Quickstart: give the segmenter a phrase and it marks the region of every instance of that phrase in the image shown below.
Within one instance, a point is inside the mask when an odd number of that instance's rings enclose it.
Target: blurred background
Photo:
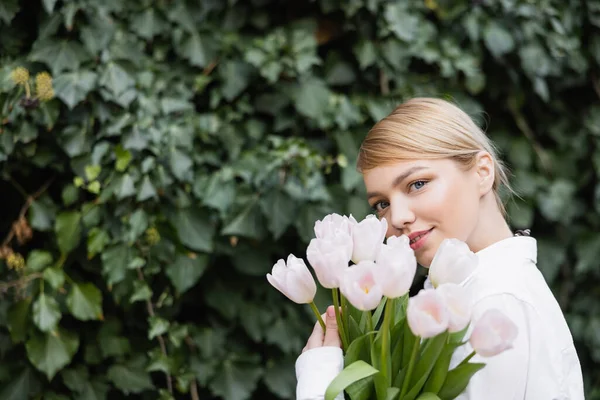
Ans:
[[[104,0],[0,0],[0,389],[0,399],[259,399],[294,399],[294,362],[312,328],[311,310],[292,303],[266,283],[265,275],[277,260],[291,252],[303,258],[315,221],[331,211],[363,217],[369,213],[361,177],[355,170],[356,151],[369,128],[401,102],[415,95],[442,97],[456,102],[486,129],[512,171],[512,181],[520,196],[508,204],[513,229],[531,228],[539,247],[539,266],[565,312],[581,358],[588,399],[600,399],[600,217],[600,0],[295,0]]]

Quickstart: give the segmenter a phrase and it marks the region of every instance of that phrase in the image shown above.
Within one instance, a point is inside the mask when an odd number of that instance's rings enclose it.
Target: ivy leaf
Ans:
[[[182,43],[182,56],[187,59],[193,66],[202,67],[207,66],[214,56],[214,53],[211,39],[206,36],[201,36],[197,33],[194,32]]]
[[[258,201],[256,198],[243,208],[239,214],[222,229],[221,234],[223,235],[238,236],[242,236],[255,239],[261,239],[264,235],[265,231],[264,226],[263,219]]]
[[[63,254],[67,254],[77,247],[81,238],[81,213],[74,211],[66,211],[68,212],[63,212],[57,216],[55,224],[55,233],[57,237],[58,246]]]
[[[203,254],[199,255],[195,254],[191,255],[187,255],[179,254],[175,260],[167,268],[166,273],[179,294],[182,294],[194,286],[203,274],[206,269],[208,262],[208,256]]]
[[[20,343],[25,339],[29,322],[29,315],[31,303],[31,298],[14,303],[10,308],[8,312],[7,319],[8,327],[13,343]]]
[[[513,37],[509,31],[501,25],[495,22],[490,22],[486,27],[484,31],[484,41],[489,51],[497,58],[513,50],[515,45]]]
[[[56,266],[58,267],[46,268],[43,273],[43,279],[46,281],[56,290],[62,287],[64,283],[65,279],[65,275],[61,267]]]
[[[211,252],[213,248],[213,243],[214,227],[211,223],[206,212],[197,208],[187,208],[181,209],[174,213],[170,219],[172,225],[175,229],[181,243],[196,251]]]
[[[29,215],[29,222],[34,229],[45,232],[52,229],[58,207],[57,207],[48,196],[44,196],[33,202],[30,208]]]
[[[98,254],[102,252],[107,244],[109,244],[110,240],[108,233],[104,230],[97,227],[95,227],[90,230],[88,234],[87,245],[87,249],[88,259],[94,258],[96,254]]]
[[[279,397],[283,399],[290,399],[295,397],[296,385],[296,378],[294,372],[294,368],[295,360],[288,358],[278,362],[271,360],[267,361],[267,369],[264,377],[264,381],[270,391],[274,393]]]
[[[56,95],[59,98],[71,109],[85,99],[88,94],[96,85],[97,75],[93,72],[84,70],[61,74],[53,82]]]
[[[262,199],[260,204],[264,215],[268,221],[268,226],[275,239],[278,239],[286,230],[293,221],[296,214],[297,206],[293,199],[286,193],[280,190],[272,190]]]
[[[70,363],[79,346],[79,337],[75,334],[60,328],[56,334],[35,334],[26,342],[26,349],[28,358],[35,367],[46,375],[49,380],[53,378],[57,372]]]
[[[152,295],[152,291],[146,283],[138,280],[134,282],[134,291],[129,300],[130,304],[138,301],[145,301],[151,299]]]
[[[0,399],[7,400],[28,400],[34,397],[34,393],[39,389],[39,383],[36,378],[34,370],[29,367],[27,367],[15,377],[13,376],[11,381],[4,388],[0,393]]]
[[[101,256],[103,267],[102,272],[107,278],[107,284],[110,285],[120,282],[124,279],[131,256],[129,248],[124,243],[110,248],[104,251]]]
[[[0,19],[7,25],[9,25],[14,17],[20,9],[19,2],[18,0],[5,0],[0,3]]]
[[[156,190],[149,177],[150,176],[144,176],[142,183],[137,195],[136,200],[139,202],[141,202],[152,198],[155,199],[158,197]]]
[[[293,98],[297,111],[301,114],[309,118],[318,119],[323,117],[325,112],[329,109],[329,101],[331,93],[324,83],[318,80],[311,80],[298,86],[293,93]]]
[[[149,375],[141,368],[133,368],[130,366],[118,365],[114,365],[108,369],[107,378],[120,390],[127,395],[131,393],[137,394],[147,390],[154,389],[154,385],[153,385]]]
[[[155,316],[153,316],[148,319],[149,321],[150,329],[148,332],[148,339],[151,340],[156,337],[162,335],[168,331],[170,325],[168,321],[162,318]]]
[[[57,302],[53,297],[49,297],[42,293],[41,293],[36,301],[33,305],[33,320],[36,326],[43,332],[49,332],[54,331],[62,315]]]
[[[27,270],[34,272],[38,272],[43,270],[52,263],[53,259],[51,254],[49,252],[41,250],[34,250],[29,253],[27,260]]]
[[[110,90],[115,96],[118,96],[134,85],[135,81],[125,69],[115,62],[110,62],[105,69],[100,78],[99,84]]]
[[[35,43],[29,57],[33,61],[43,62],[50,66],[53,75],[58,75],[61,71],[68,70],[77,70],[82,62],[88,59],[89,56],[83,47],[77,42],[73,40],[62,40],[58,41],[50,39],[44,39]]]
[[[252,71],[251,66],[243,62],[235,61],[231,61],[226,63],[225,63],[219,71],[223,81],[223,85],[221,92],[226,100],[231,101],[246,89],[249,83],[249,79]]]
[[[79,284],[73,284],[69,295],[66,300],[68,309],[74,317],[82,321],[91,320],[99,320],[103,319],[102,310],[102,295],[99,289],[91,283],[83,283]]]
[[[257,365],[235,363],[230,360],[225,360],[220,371],[209,384],[211,389],[214,394],[229,400],[246,400],[250,397],[257,385],[259,379],[262,375],[263,371],[261,367]]]

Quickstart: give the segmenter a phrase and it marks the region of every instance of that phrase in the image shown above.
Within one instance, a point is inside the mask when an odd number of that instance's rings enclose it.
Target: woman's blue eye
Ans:
[[[376,212],[381,212],[390,205],[389,204],[389,203],[383,201],[379,201],[372,206],[372,209]]]
[[[421,180],[413,182],[410,186],[416,190],[420,190],[421,189],[425,186],[427,182],[423,180]]]

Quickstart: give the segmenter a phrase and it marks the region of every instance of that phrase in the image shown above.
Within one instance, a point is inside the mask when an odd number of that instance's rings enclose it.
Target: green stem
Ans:
[[[386,301],[383,324],[382,325],[382,337],[381,360],[381,370],[382,374],[388,382],[391,382],[388,369],[387,360],[389,354],[390,324],[392,316],[393,300],[388,298]]]
[[[365,311],[365,312],[367,316],[367,330],[368,332],[372,332],[374,330],[373,326],[373,322],[372,315],[371,311]],[[374,339],[373,338],[373,334],[369,334],[369,339],[371,348],[372,348]]]
[[[326,329],[325,324],[322,318],[321,314],[313,300],[310,304],[312,310],[316,316],[324,332],[325,332]]]
[[[402,399],[408,390],[415,362],[416,357],[420,346],[420,337],[416,336],[411,356],[408,367],[407,373],[404,379],[401,392],[399,399]]]
[[[343,329],[345,333],[346,337],[346,342],[350,344],[350,339],[349,334],[350,336],[349,327],[349,316],[347,299],[345,297],[341,292],[340,295],[342,311],[342,317]]]
[[[476,351],[472,351],[457,367],[468,363],[468,362],[476,353]]]
[[[339,291],[336,287],[332,289],[332,294],[335,312],[336,319],[338,327],[341,340],[342,340],[343,350],[346,350],[348,347],[348,343],[347,343],[343,325],[342,322],[339,308]]]

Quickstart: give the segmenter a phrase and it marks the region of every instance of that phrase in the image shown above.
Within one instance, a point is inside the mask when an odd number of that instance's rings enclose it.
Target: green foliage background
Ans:
[[[531,228],[539,243],[539,266],[567,314],[584,370],[587,398],[600,399],[600,293],[599,289],[600,133],[600,1],[549,0],[419,1],[353,0],[276,1],[272,0],[145,0],[2,0],[0,7],[0,220],[1,232],[9,233],[15,220],[20,234],[3,243],[25,258],[25,269],[9,268],[7,260],[0,261],[0,399],[84,399],[154,398],[294,399],[294,362],[311,328],[310,310],[289,303],[263,279],[275,261],[291,252],[302,257],[315,220],[333,211],[362,217],[368,213],[362,180],[353,167],[359,143],[369,127],[402,100],[415,95],[451,97],[486,127],[514,173],[513,181],[522,198],[509,203],[512,227]],[[16,66],[52,73],[56,98],[29,109],[20,102],[25,93],[9,79]]]

